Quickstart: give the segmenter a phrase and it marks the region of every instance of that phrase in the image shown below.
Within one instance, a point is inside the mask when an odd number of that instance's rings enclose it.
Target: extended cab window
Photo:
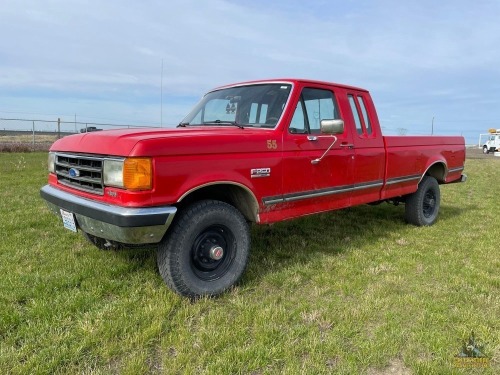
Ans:
[[[268,105],[266,104],[252,103],[250,108],[249,123],[250,124],[256,124],[265,123],[267,115],[267,111]]]
[[[359,135],[363,134],[363,128],[361,122],[360,114],[359,113],[353,96],[348,94],[348,98],[351,110],[354,120],[356,126],[356,130]]]
[[[356,99],[353,94],[348,94],[348,99],[352,113],[358,135],[372,135],[373,131],[363,97],[357,94]]]
[[[361,109],[366,130],[368,135],[371,135],[372,133],[372,129],[371,125],[367,112],[366,107],[364,102],[363,97],[359,96],[357,97],[359,105]]]
[[[321,120],[331,119],[335,119],[339,118],[337,105],[333,93],[328,90],[308,88],[304,88],[302,92],[289,128],[289,133],[316,134],[320,134],[320,124]]]

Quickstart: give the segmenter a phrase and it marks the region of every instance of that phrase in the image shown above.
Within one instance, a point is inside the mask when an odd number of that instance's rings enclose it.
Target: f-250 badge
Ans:
[[[271,172],[271,168],[258,168],[254,169],[251,169],[251,178],[269,177]]]

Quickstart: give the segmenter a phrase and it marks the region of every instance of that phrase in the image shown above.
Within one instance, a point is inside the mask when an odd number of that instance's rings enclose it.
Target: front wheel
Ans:
[[[488,154],[489,152],[489,150],[487,146],[483,146],[483,154]]]
[[[159,245],[157,253],[157,262],[160,273],[163,279],[170,288],[181,295],[193,298],[204,296],[214,296],[222,293],[239,281],[246,267],[250,246],[250,233],[248,224],[242,214],[234,207],[224,202],[209,200],[205,200],[193,204],[180,212],[166,237]]]
[[[429,226],[435,223],[438,216],[440,205],[440,190],[438,182],[434,177],[428,176],[424,176],[418,187],[417,191],[409,196],[406,200],[405,207],[405,215],[408,223],[418,226]]]

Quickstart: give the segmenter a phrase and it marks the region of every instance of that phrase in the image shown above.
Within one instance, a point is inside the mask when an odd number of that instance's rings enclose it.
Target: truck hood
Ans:
[[[266,146],[265,140],[275,133],[270,129],[256,129],[249,127],[242,129],[231,126],[195,126],[191,127],[163,129],[154,128],[137,129],[106,130],[81,134],[70,135],[58,140],[51,146],[50,151],[94,154],[116,156],[154,156],[223,153],[227,153],[251,151],[256,151],[253,139],[260,144],[259,150]]]

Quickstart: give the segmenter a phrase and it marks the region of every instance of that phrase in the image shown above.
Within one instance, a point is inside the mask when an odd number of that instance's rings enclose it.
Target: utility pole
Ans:
[[[431,135],[433,135],[434,123],[434,115],[432,118],[431,133]]]
[[[163,62],[164,60],[162,58],[161,71],[161,103],[160,107],[161,113],[160,117],[161,127],[162,127],[163,108]]]

